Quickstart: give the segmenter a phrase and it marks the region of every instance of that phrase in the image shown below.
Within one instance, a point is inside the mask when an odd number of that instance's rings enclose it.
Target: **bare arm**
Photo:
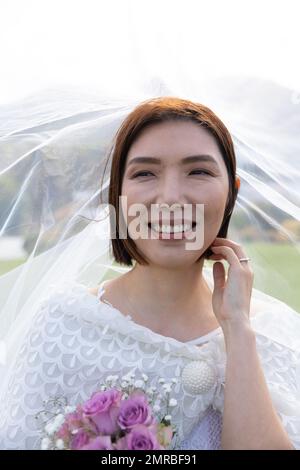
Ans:
[[[221,448],[225,450],[233,449],[268,450],[295,450],[272,403],[259,358],[256,347],[255,333],[251,328],[243,325],[238,327],[239,331],[228,331],[225,339],[227,356],[226,373],[226,380],[224,400],[223,427],[221,441]]]

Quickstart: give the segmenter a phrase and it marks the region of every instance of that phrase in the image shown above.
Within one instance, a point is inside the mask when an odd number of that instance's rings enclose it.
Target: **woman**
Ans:
[[[123,220],[128,219],[128,237],[121,238],[120,220],[113,228],[114,218],[111,213],[111,227],[117,234],[112,240],[113,257],[119,263],[134,267],[125,274],[88,291],[79,283],[63,287],[44,301],[9,373],[1,402],[1,448],[38,448],[39,442],[34,417],[50,394],[63,394],[74,404],[86,399],[106,376],[114,372],[120,376],[133,367],[148,375],[151,383],[157,383],[158,374],[169,380],[173,377],[180,379],[176,389],[178,404],[172,415],[181,441],[178,448],[207,449],[300,449],[300,421],[296,411],[299,404],[296,368],[300,355],[254,330],[262,309],[252,304],[253,272],[243,247],[226,237],[240,182],[237,175],[234,148],[229,132],[219,118],[208,107],[185,100],[168,97],[144,101],[128,115],[118,132],[114,149],[110,179],[109,202]],[[135,203],[145,208],[139,219],[146,230],[146,238],[136,237],[131,209]],[[157,219],[152,217],[152,206],[171,209],[175,203],[177,210],[188,205],[192,210],[189,217],[163,211]],[[229,265],[227,278],[223,263],[216,262],[213,267],[213,281],[204,275],[204,259],[226,260]],[[196,249],[187,249],[188,236],[196,236],[203,231]],[[196,204],[204,205],[203,218],[197,216]],[[123,196],[126,204],[120,203],[119,196]]]

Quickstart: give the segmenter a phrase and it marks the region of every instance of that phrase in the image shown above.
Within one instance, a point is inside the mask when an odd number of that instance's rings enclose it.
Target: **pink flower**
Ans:
[[[89,442],[89,436],[83,429],[79,429],[79,430],[74,436],[71,441],[71,443],[70,445],[72,450],[79,450],[85,445]]]
[[[151,409],[148,403],[147,398],[145,395],[139,392],[135,392],[128,399],[121,402],[119,415],[118,422],[122,429],[131,428],[137,424],[141,424],[148,425],[154,423],[154,419],[151,413]]]
[[[60,438],[64,440],[66,444],[66,442],[73,438],[73,436],[72,431],[77,430],[82,427],[82,413],[80,407],[79,405],[76,410],[76,411],[69,413],[65,416],[65,420],[61,427],[59,429],[56,434],[56,438]]]
[[[64,440],[64,441],[68,439],[69,438],[69,434],[70,432],[69,427],[67,422],[64,422],[58,431],[57,430],[56,437]]]
[[[116,446],[116,450],[160,450],[164,449],[160,444],[157,439],[156,434],[156,425],[148,427],[141,424],[139,424],[131,429],[131,431],[122,438],[117,441]]]
[[[121,400],[122,395],[121,391],[114,389],[94,393],[91,398],[84,403],[82,407],[83,415],[89,418],[92,422],[96,424],[98,432],[105,435],[109,435],[112,434],[118,430],[117,418],[119,413],[119,404]]]
[[[77,430],[82,424],[82,412],[80,408],[80,406],[78,406],[76,410],[73,412],[67,414],[65,418],[65,422],[68,426],[70,431]]]
[[[80,450],[112,450],[114,449],[112,445],[111,438],[110,436],[100,436],[90,440],[88,444],[84,445]]]

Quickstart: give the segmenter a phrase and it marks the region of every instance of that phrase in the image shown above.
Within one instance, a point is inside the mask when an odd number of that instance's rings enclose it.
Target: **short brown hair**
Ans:
[[[125,166],[128,153],[131,146],[142,130],[151,125],[168,121],[181,120],[190,120],[203,127],[215,138],[227,169],[229,180],[229,191],[228,200],[221,227],[217,236],[226,238],[231,215],[234,207],[238,191],[236,184],[236,158],[232,139],[229,132],[223,123],[212,110],[202,104],[175,97],[159,97],[144,101],[132,110],[122,123],[116,134],[112,154],[109,191],[109,204],[115,208],[115,214],[119,214],[119,203]],[[118,263],[128,266],[133,266],[133,259],[139,263],[149,265],[137,248],[135,244],[128,234],[126,239],[119,239],[118,216],[113,219],[110,213],[110,225],[116,224],[115,232],[116,236],[112,240],[112,255]],[[207,259],[213,253],[209,248],[198,260],[203,257]]]

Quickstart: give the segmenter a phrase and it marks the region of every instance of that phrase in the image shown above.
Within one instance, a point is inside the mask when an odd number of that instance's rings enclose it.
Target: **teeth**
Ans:
[[[192,228],[192,226],[188,224],[180,225],[176,225],[172,226],[168,225],[164,225],[160,226],[159,224],[151,224],[151,226],[156,232],[165,233],[178,233],[190,231]]]

